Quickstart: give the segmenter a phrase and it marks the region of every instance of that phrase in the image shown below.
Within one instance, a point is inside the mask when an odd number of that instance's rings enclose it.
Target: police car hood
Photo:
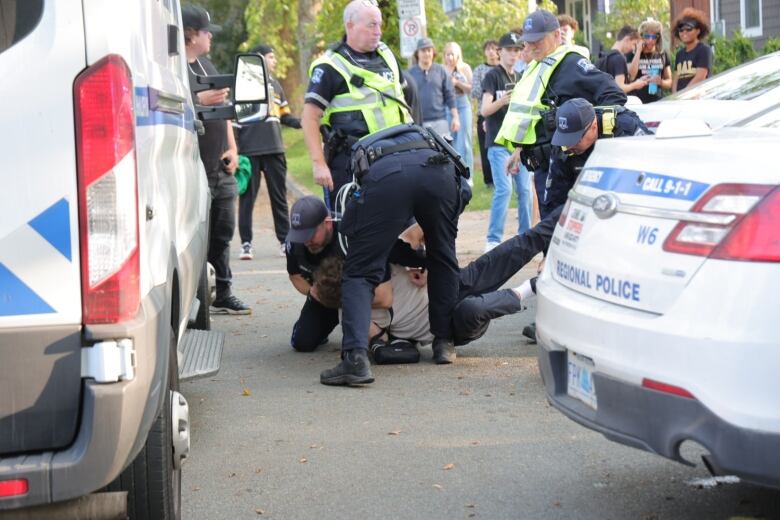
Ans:
[[[691,138],[660,139],[650,136],[599,141],[581,173],[573,190],[565,220],[556,228],[546,265],[555,280],[572,289],[598,299],[656,314],[667,312],[707,258],[664,251],[663,244],[679,221],[672,218],[657,218],[652,209],[688,211],[713,185],[730,182],[769,184],[780,184],[780,170],[769,167],[768,152],[778,145],[778,132],[725,128],[711,135]],[[598,206],[597,199],[603,195],[600,200],[611,199],[617,203],[617,210],[611,213]],[[637,212],[622,211],[628,207],[641,209]]]

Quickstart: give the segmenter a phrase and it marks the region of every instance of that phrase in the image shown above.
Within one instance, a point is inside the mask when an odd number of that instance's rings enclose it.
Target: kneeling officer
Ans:
[[[556,127],[552,140],[550,166],[544,193],[540,201],[541,212],[546,214],[566,202],[569,190],[573,187],[581,170],[592,152],[597,140],[604,138],[646,135],[651,133],[635,113],[621,106],[595,107],[583,98],[575,98],[563,103],[556,111]]]
[[[321,372],[321,383],[328,385],[359,385],[373,382],[367,351],[372,296],[375,288],[384,278],[388,256],[399,235],[413,216],[422,228],[426,237],[428,269],[429,316],[433,342],[434,361],[439,364],[453,363],[455,356],[450,316],[458,297],[459,271],[455,248],[458,216],[461,209],[461,179],[470,174],[452,147],[433,132],[410,123],[385,129],[365,137],[353,146],[350,166],[359,188],[349,198],[340,229],[348,241],[348,251],[345,262],[342,287],[342,360],[336,367]]]

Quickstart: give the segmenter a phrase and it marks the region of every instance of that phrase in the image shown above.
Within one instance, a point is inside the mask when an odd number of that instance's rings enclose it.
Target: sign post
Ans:
[[[397,5],[400,26],[399,28],[400,38],[401,56],[405,58],[410,58],[416,49],[417,41],[427,34],[424,0],[398,0]]]

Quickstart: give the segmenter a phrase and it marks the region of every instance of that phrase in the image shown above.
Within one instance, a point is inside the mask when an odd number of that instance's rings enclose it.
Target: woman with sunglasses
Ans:
[[[656,101],[663,97],[662,90],[670,90],[672,86],[672,77],[669,56],[663,49],[662,40],[662,24],[655,20],[646,20],[638,27],[641,38],[634,51],[626,55],[628,66],[629,77],[631,81],[642,81],[647,83],[641,88],[633,91],[632,94],[640,98],[644,104]]]
[[[676,54],[672,90],[676,92],[689,86],[700,82],[710,76],[712,67],[712,54],[709,46],[701,42],[710,32],[709,24],[704,13],[699,10],[691,8],[685,8],[674,26],[674,36],[682,42],[683,46]]]

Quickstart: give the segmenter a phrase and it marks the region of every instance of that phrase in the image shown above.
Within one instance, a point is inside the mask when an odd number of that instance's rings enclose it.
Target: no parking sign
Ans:
[[[416,48],[417,41],[426,35],[426,22],[424,6],[424,0],[398,0],[398,12],[400,23],[400,29],[401,57],[408,58],[412,56]]]

